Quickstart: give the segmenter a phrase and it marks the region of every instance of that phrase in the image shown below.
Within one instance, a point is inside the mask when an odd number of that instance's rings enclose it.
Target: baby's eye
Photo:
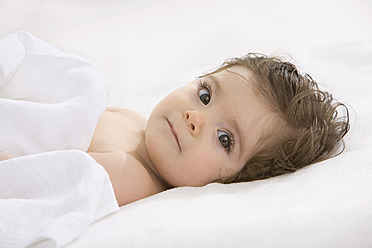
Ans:
[[[204,105],[207,105],[210,101],[210,93],[208,89],[204,86],[199,90],[198,95],[199,93],[199,98]]]
[[[218,138],[222,146],[226,149],[230,151],[231,149],[232,142],[230,137],[229,134],[224,131],[218,131],[217,134],[218,134]]]

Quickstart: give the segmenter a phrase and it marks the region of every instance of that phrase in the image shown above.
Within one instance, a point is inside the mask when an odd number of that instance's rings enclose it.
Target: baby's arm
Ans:
[[[15,158],[16,157],[2,152],[0,152],[0,161],[11,159],[11,158]]]

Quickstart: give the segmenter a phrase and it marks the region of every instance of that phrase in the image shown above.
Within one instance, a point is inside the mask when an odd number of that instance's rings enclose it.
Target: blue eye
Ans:
[[[200,83],[199,86],[200,88],[198,92],[199,98],[201,102],[205,105],[207,105],[210,101],[211,97],[210,92],[208,89],[208,88],[204,83]]]
[[[218,134],[218,138],[220,143],[225,149],[230,151],[231,150],[232,142],[232,141],[229,134],[227,132],[223,131],[218,131],[217,134]]]

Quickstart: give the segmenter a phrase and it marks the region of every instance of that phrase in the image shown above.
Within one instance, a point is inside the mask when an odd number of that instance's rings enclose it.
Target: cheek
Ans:
[[[212,146],[211,148],[204,148],[209,147],[204,145],[199,149],[195,151],[190,155],[188,157],[189,166],[188,170],[193,170],[193,176],[206,184],[212,182],[221,178],[225,178],[230,177],[240,171],[243,166],[239,159],[230,157],[218,148]]]
[[[183,170],[178,174],[180,175],[189,181],[190,186],[202,186],[219,179],[220,176],[223,170],[224,165],[226,162],[221,156],[211,149],[202,148],[204,149],[194,149],[187,154],[182,158],[182,165],[179,167]]]
[[[175,113],[182,113],[185,109],[190,108],[194,102],[193,94],[195,87],[192,83],[190,83],[177,89],[166,96],[156,105],[150,115],[149,119],[154,118],[162,117],[171,115]]]

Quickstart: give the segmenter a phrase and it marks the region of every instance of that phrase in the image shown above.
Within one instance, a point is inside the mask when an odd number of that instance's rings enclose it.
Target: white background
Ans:
[[[355,60],[354,47],[361,53],[367,53],[363,59],[371,62],[370,50],[366,51],[364,44],[372,41],[372,1],[364,0],[316,0],[308,1],[286,0],[282,1],[242,0],[197,0],[181,1],[159,0],[0,0],[0,37],[23,29],[64,51],[76,53],[93,61],[100,66],[107,78],[111,93],[108,105],[129,108],[148,116],[156,102],[168,92],[206,71],[215,68],[227,58],[235,56],[241,56],[249,52],[261,52],[271,54],[289,54],[301,69],[309,73],[326,85],[331,86],[337,82],[341,64],[350,60],[361,61],[360,56]],[[329,69],[318,63],[307,63],[305,58],[312,56],[316,57],[317,53],[346,46],[350,47],[347,54],[337,54],[342,62],[335,71],[336,77],[329,73]],[[342,100],[347,99],[347,94],[335,91]]]

